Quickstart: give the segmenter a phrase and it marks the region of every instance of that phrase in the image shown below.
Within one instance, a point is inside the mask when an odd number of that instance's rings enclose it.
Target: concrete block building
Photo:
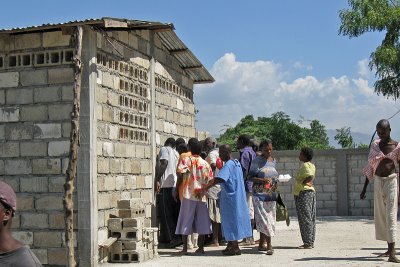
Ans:
[[[30,246],[44,265],[66,265],[63,200],[65,177],[69,162],[71,119],[73,104],[75,79],[73,59],[75,52],[74,27],[82,27],[82,62],[80,128],[80,145],[78,159],[78,168],[74,198],[76,257],[80,266],[95,266],[99,261],[99,245],[108,238],[107,221],[111,215],[116,215],[117,200],[141,198],[145,205],[145,219],[150,226],[153,200],[153,170],[158,149],[168,137],[183,137],[187,139],[196,135],[195,122],[195,107],[193,101],[193,84],[214,82],[213,78],[196,57],[177,36],[172,24],[111,18],[102,18],[21,28],[0,30],[0,178],[12,185],[18,196],[18,211],[13,223],[15,237]]]

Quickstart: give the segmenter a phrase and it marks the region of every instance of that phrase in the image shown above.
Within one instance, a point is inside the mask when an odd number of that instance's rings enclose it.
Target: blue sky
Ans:
[[[232,1],[224,0],[187,1],[182,0],[102,1],[54,1],[16,1],[3,1],[0,28],[21,27],[91,18],[113,17],[174,23],[178,35],[200,60],[216,79],[215,84],[195,86],[195,104],[199,111],[196,125],[198,129],[217,134],[227,125],[234,126],[244,115],[268,116],[277,111],[285,111],[295,122],[301,118],[319,120],[329,129],[336,129],[344,126],[351,127],[352,131],[364,133],[371,135],[378,120],[390,116],[400,109],[399,103],[373,93],[374,74],[370,72],[367,66],[369,55],[380,44],[384,33],[368,33],[363,36],[351,39],[337,34],[340,25],[338,10],[348,7],[347,0],[281,0],[277,1],[267,0]],[[399,115],[392,120],[392,137],[400,139]]]

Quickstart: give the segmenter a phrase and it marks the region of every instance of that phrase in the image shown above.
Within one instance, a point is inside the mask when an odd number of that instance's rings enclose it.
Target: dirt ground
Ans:
[[[386,251],[388,245],[384,242],[375,240],[373,219],[369,217],[320,217],[317,221],[317,228],[315,249],[305,250],[296,249],[296,247],[302,244],[298,224],[296,218],[291,218],[291,223],[288,228],[284,222],[277,222],[276,236],[271,240],[274,247],[274,254],[270,256],[265,254],[265,252],[258,252],[257,245],[250,247],[242,247],[242,255],[234,256],[223,256],[221,252],[224,247],[215,248],[205,247],[206,255],[198,255],[194,254],[194,249],[190,251],[188,256],[179,256],[179,251],[181,247],[174,249],[160,249],[158,258],[140,264],[140,266],[244,266],[338,266],[400,266],[400,264],[395,264],[387,262],[387,258],[378,258],[377,255]],[[137,264],[118,264],[125,266],[138,265]],[[101,266],[114,266],[115,264],[104,264]],[[398,255],[400,255],[400,249],[398,249]]]

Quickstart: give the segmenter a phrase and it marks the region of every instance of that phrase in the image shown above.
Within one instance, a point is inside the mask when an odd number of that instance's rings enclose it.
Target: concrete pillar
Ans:
[[[347,158],[347,154],[346,150],[342,150],[341,153],[336,154],[336,161],[337,187],[337,212],[338,216],[348,216],[349,214],[349,206],[348,183],[348,173]]]
[[[96,43],[97,37],[96,33],[87,26],[83,26],[82,64],[83,64],[80,113],[80,146],[78,158],[77,190],[78,210],[78,240],[79,266],[97,266],[98,260],[98,225],[97,220],[98,216],[97,207],[97,161],[96,146],[97,136],[96,105],[96,99],[95,94],[97,74],[96,73]]]
[[[150,35],[150,58],[151,56],[150,63],[150,92],[151,100],[150,107],[151,125],[150,123],[151,137],[150,141],[151,143],[151,159],[152,165],[151,163],[152,172],[153,174],[155,169],[156,163],[156,115],[156,104],[155,97],[156,99],[155,84],[155,74],[154,41],[154,36],[155,32],[151,30]],[[154,194],[152,194],[152,201],[153,205],[152,214],[152,225],[156,225],[156,217],[155,202]],[[152,190],[154,193],[154,179],[154,175],[152,175]]]

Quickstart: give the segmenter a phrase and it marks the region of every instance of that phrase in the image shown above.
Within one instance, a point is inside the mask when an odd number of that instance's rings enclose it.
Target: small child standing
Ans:
[[[312,249],[314,246],[316,227],[316,195],[314,186],[315,172],[315,165],[310,162],[313,157],[313,149],[305,147],[300,150],[299,160],[303,162],[295,177],[295,182],[293,190],[296,208],[301,235],[304,244],[298,247],[300,249]]]

